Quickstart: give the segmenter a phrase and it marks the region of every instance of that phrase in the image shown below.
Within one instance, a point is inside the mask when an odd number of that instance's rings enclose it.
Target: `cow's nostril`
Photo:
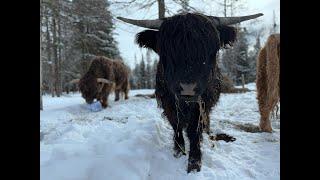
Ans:
[[[195,91],[196,83],[185,84],[181,83],[180,82],[180,86],[182,90],[180,93],[182,95],[187,95],[191,96],[195,95]]]

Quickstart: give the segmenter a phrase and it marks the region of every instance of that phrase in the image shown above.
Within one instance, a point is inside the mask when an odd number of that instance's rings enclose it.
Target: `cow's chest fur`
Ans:
[[[171,125],[175,124],[179,124],[179,126],[186,128],[190,124],[198,123],[200,119],[200,114],[201,116],[199,102],[188,102],[176,98],[175,95],[170,92],[165,82],[165,80],[162,67],[158,65],[156,81],[156,89],[155,93],[158,104],[158,106],[164,110],[163,115],[167,118]],[[205,115],[209,118],[209,114],[213,106],[215,106],[219,99],[221,91],[222,76],[218,67],[216,67],[214,73],[212,71],[208,79],[208,84],[207,88],[201,96],[201,99],[204,106],[204,111]]]

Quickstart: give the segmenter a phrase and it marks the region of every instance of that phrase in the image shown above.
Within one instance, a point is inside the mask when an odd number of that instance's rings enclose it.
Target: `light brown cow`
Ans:
[[[261,118],[260,119],[260,124],[259,124],[261,131],[268,132],[272,132],[272,128],[270,118],[270,114],[274,109],[280,100],[280,34],[271,34],[268,38],[266,43],[264,47],[260,50],[258,58],[257,67],[257,78],[256,82],[257,90],[257,96]]]

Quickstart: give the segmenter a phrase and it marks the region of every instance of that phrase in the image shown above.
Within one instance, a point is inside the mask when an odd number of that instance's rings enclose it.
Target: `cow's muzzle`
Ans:
[[[196,86],[196,83],[185,84],[181,83],[180,82],[180,86],[182,90],[181,89],[180,95],[183,96],[195,96],[196,94],[195,90]]]

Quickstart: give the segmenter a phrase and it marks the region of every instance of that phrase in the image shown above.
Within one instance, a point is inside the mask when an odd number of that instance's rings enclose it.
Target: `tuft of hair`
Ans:
[[[219,32],[220,38],[220,46],[224,48],[225,48],[227,44],[228,45],[232,46],[235,41],[236,41],[237,35],[236,29],[233,27],[227,26],[221,25],[223,26],[218,26],[217,28]]]
[[[157,35],[158,31],[150,30],[147,30],[140,32],[136,34],[135,41],[139,46],[139,47],[143,47],[151,49],[155,51],[156,53],[156,45]]]

